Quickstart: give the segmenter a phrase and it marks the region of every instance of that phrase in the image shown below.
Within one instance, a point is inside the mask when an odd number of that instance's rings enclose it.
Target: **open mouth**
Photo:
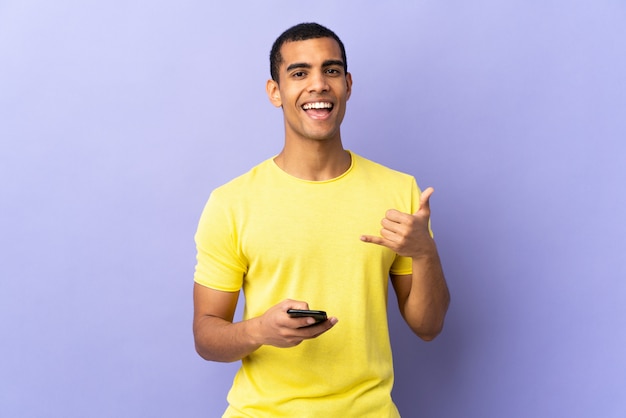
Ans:
[[[309,115],[315,118],[327,116],[333,109],[333,104],[330,102],[309,102],[302,105],[302,109]]]

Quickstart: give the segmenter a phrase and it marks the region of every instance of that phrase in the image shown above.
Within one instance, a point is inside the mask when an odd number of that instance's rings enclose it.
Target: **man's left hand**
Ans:
[[[431,186],[422,192],[420,199],[420,206],[418,211],[413,215],[393,209],[387,211],[385,217],[381,222],[383,228],[380,233],[381,237],[366,235],[362,235],[361,240],[366,242],[384,246],[392,250],[402,256],[417,258],[429,254],[433,247],[433,243],[429,228],[430,211],[429,200],[434,190]]]

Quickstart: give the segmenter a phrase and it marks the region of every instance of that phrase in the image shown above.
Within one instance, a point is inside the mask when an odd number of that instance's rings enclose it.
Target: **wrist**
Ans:
[[[438,258],[438,252],[434,241],[431,237],[428,242],[426,242],[417,249],[410,257],[415,261],[419,261],[430,260]]]
[[[245,326],[243,331],[245,339],[249,345],[255,349],[263,345],[264,345],[263,332],[261,331],[262,325],[262,317],[256,317],[248,320],[244,321]]]

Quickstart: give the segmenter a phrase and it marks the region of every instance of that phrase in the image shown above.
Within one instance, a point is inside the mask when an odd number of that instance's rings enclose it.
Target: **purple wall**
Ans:
[[[626,4],[608,0],[534,2],[489,0],[468,2],[420,1],[415,4],[345,1],[340,3],[226,2],[218,7],[201,1],[161,2],[92,2],[4,0],[0,10],[0,417],[211,417],[220,415],[236,366],[203,362],[194,352],[191,329],[191,293],[194,258],[193,235],[202,206],[212,189],[280,150],[282,143],[282,116],[264,96],[268,51],[275,37],[290,24],[314,20],[333,28],[344,40],[355,85],[343,131],[346,146],[362,155],[415,175],[422,186],[435,186],[432,220],[453,298],[444,334],[430,344],[414,338],[392,307],[392,333],[397,373],[395,398],[405,417],[621,417],[626,415],[626,221]]]

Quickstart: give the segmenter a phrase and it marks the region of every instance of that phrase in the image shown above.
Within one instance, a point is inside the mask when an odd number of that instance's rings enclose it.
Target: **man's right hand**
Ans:
[[[260,316],[239,322],[233,323],[234,315],[238,300],[239,292],[223,292],[195,283],[194,288],[194,311],[193,330],[196,349],[200,356],[211,361],[230,362],[240,360],[253,352],[263,345],[270,345],[283,348],[296,346],[305,340],[315,338],[326,332],[337,323],[337,318],[332,317],[327,320],[313,326],[301,328],[311,324],[312,318],[291,318],[287,313],[287,309],[308,309],[308,304],[302,301],[286,300],[270,308]]]
[[[316,338],[330,329],[338,322],[337,318],[331,317],[327,320],[314,325],[315,321],[312,317],[291,318],[287,313],[287,309],[310,309],[306,302],[288,299],[268,309],[263,315],[250,320],[254,325],[254,337],[262,345],[269,345],[284,348],[296,346],[306,339]]]

